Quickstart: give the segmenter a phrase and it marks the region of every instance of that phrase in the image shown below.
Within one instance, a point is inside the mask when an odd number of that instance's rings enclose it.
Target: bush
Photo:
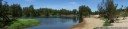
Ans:
[[[112,24],[111,25],[110,20],[106,19],[103,20],[105,21],[103,26],[111,26]]]

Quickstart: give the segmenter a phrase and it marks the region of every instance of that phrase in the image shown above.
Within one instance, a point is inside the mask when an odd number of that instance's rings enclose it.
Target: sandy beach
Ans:
[[[99,18],[97,17],[99,16],[93,16],[92,18],[92,16],[88,18],[84,18],[83,22],[73,26],[73,27],[70,28],[73,29],[93,29],[97,27],[103,27],[104,21]],[[123,21],[123,17],[118,18],[119,20],[120,21],[116,21],[115,23],[112,23],[112,26],[107,26],[110,27],[128,27],[127,23],[128,25],[128,17],[126,17]]]
[[[92,29],[96,27],[102,27],[104,22],[105,21],[103,21],[99,18],[96,16],[92,16],[94,17],[84,18],[83,22],[73,26],[71,29]]]

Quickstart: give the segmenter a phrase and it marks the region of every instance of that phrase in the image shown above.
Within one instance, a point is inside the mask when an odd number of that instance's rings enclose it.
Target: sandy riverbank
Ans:
[[[96,17],[98,16],[93,16],[95,17],[84,18],[83,22],[73,26],[73,27],[70,28],[73,29],[92,29],[96,27],[102,27],[104,22],[105,21],[99,20],[101,19]]]
[[[72,29],[94,29],[96,27],[103,27],[104,21],[99,18],[97,17],[99,16],[93,16],[92,18],[92,16],[89,18],[84,18],[83,22],[73,26],[74,27],[69,28]],[[119,17],[118,19],[120,20],[114,23],[111,24],[113,25],[108,27],[128,27],[127,23],[128,25],[128,17],[125,18],[125,20],[123,20],[123,17]]]

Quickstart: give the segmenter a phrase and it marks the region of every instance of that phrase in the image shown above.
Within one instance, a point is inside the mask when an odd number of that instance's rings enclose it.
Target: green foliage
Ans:
[[[103,0],[101,4],[98,5],[98,7],[99,13],[101,17],[104,17],[109,19],[112,24],[114,21],[113,19],[117,17],[118,16],[117,13],[118,15],[117,10],[117,4],[114,4],[113,0]]]
[[[84,17],[90,16],[91,12],[91,10],[88,6],[82,5],[83,6],[79,6],[79,23],[83,21],[83,18],[81,17],[86,16]]]
[[[7,16],[12,17],[23,17],[21,16],[28,17],[41,17],[39,16],[43,17],[42,16],[44,17],[49,16],[47,17],[52,16],[63,16],[70,15],[74,15],[78,12],[74,12],[77,11],[76,9],[74,10],[60,9],[57,9],[45,8],[34,9],[33,5],[31,5],[28,7],[23,7],[23,8],[19,5],[21,4],[18,4],[8,5],[6,1],[4,5],[2,5],[2,0],[1,1],[0,5],[1,3],[0,7],[1,6],[0,10],[1,9],[0,13],[1,12],[2,12],[6,14]]]
[[[91,14],[91,9],[87,6],[83,5],[79,7],[79,13],[83,15],[81,16],[87,16]]]
[[[95,12],[90,13],[93,15],[98,15],[99,13],[99,11],[95,11]]]
[[[10,10],[11,10],[13,18],[14,17],[21,17],[22,15],[22,9],[20,5],[18,4],[14,4],[10,6]]]
[[[73,12],[72,10],[73,14],[77,14],[78,13],[77,9],[73,9]]]
[[[33,5],[28,6],[30,7],[24,7],[23,10],[23,15],[27,17],[34,17],[39,16],[39,12],[35,9],[34,9]]]
[[[60,9],[59,11],[60,15],[70,15],[72,13],[68,10],[64,9]]]
[[[111,26],[112,24],[111,25],[110,20],[104,19],[105,22],[104,22],[103,26]]]
[[[23,15],[27,17],[35,17],[39,15],[39,12],[34,9],[33,5],[28,6],[30,7],[24,7],[23,10]]]
[[[123,17],[127,17],[128,15],[128,7],[126,7],[124,13],[123,12]]]
[[[52,16],[57,16],[70,15],[72,14],[76,15],[73,13],[74,12],[66,9],[61,9],[57,10],[57,9],[45,8],[41,8],[36,10],[38,11],[40,16],[44,15],[42,16],[49,16],[47,17]]]
[[[6,1],[4,5],[2,5],[2,9],[1,12],[2,10],[4,14],[8,14],[9,9],[9,5],[7,3]]]
[[[16,20],[13,18],[11,19],[7,16],[9,11],[9,6],[5,0],[5,4],[3,6],[2,4],[2,0],[0,0],[0,28],[2,28],[11,24],[13,20],[14,21]]]

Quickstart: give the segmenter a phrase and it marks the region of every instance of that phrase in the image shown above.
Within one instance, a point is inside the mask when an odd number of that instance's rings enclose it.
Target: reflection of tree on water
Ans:
[[[74,20],[76,19],[69,18],[40,18],[40,19],[42,22],[42,24],[47,24],[45,25],[54,24],[63,24],[67,23],[74,21],[74,23],[76,23]],[[77,21],[78,20],[76,20],[76,21]]]
[[[79,19],[77,15],[76,15],[72,17],[69,17],[61,18],[65,20],[66,18],[66,21],[62,21],[62,22],[66,22],[71,20],[75,23],[79,21]]]
[[[78,22],[79,20],[78,16],[74,16],[76,17],[73,17],[73,22]]]

